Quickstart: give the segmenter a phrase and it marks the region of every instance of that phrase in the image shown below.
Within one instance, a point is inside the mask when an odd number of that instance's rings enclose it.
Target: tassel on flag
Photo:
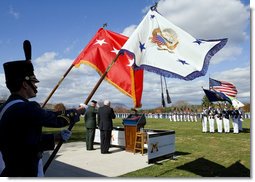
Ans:
[[[161,82],[161,95],[162,107],[166,107],[164,96],[163,88],[162,77],[163,76],[160,76]]]
[[[167,102],[168,104],[172,103],[168,90],[166,80],[164,76],[164,78],[165,84],[167,97]]]

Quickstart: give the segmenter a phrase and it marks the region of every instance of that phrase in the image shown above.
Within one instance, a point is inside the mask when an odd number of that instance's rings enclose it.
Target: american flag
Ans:
[[[212,90],[219,91],[217,92],[222,92],[228,96],[235,97],[236,97],[238,90],[237,92],[236,86],[231,83],[224,81],[220,81],[210,78],[209,79],[209,88]]]

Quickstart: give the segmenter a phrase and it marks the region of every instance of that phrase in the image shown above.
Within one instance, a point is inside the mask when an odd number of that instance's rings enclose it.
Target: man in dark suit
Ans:
[[[97,109],[96,110],[97,101],[93,100],[92,99],[91,104],[86,110],[84,118],[86,130],[86,149],[89,150],[94,150],[93,146],[94,142],[95,134],[95,130],[97,125],[96,121]]]
[[[104,106],[100,107],[98,111],[98,121],[100,132],[100,137],[101,153],[104,154],[110,153],[109,151],[111,140],[111,135],[113,127],[113,123],[112,119],[115,119],[116,116],[113,110],[110,106],[110,102],[109,100],[105,100],[104,102]]]

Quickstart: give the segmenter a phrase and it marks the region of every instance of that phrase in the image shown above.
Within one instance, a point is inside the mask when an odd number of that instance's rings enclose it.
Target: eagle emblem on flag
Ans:
[[[152,37],[150,37],[151,42],[157,44],[159,50],[167,50],[172,53],[173,51],[177,46],[179,42],[178,41],[177,33],[173,30],[169,28],[165,29],[162,31],[161,32],[160,28],[155,28],[152,32]]]

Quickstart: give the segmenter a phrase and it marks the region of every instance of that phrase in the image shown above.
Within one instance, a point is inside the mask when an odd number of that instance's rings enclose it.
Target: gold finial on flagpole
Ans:
[[[103,26],[103,28],[107,27],[107,23],[104,23]]]
[[[151,7],[150,9],[153,11],[157,11],[157,8],[158,2],[154,2],[156,3],[152,6]]]

